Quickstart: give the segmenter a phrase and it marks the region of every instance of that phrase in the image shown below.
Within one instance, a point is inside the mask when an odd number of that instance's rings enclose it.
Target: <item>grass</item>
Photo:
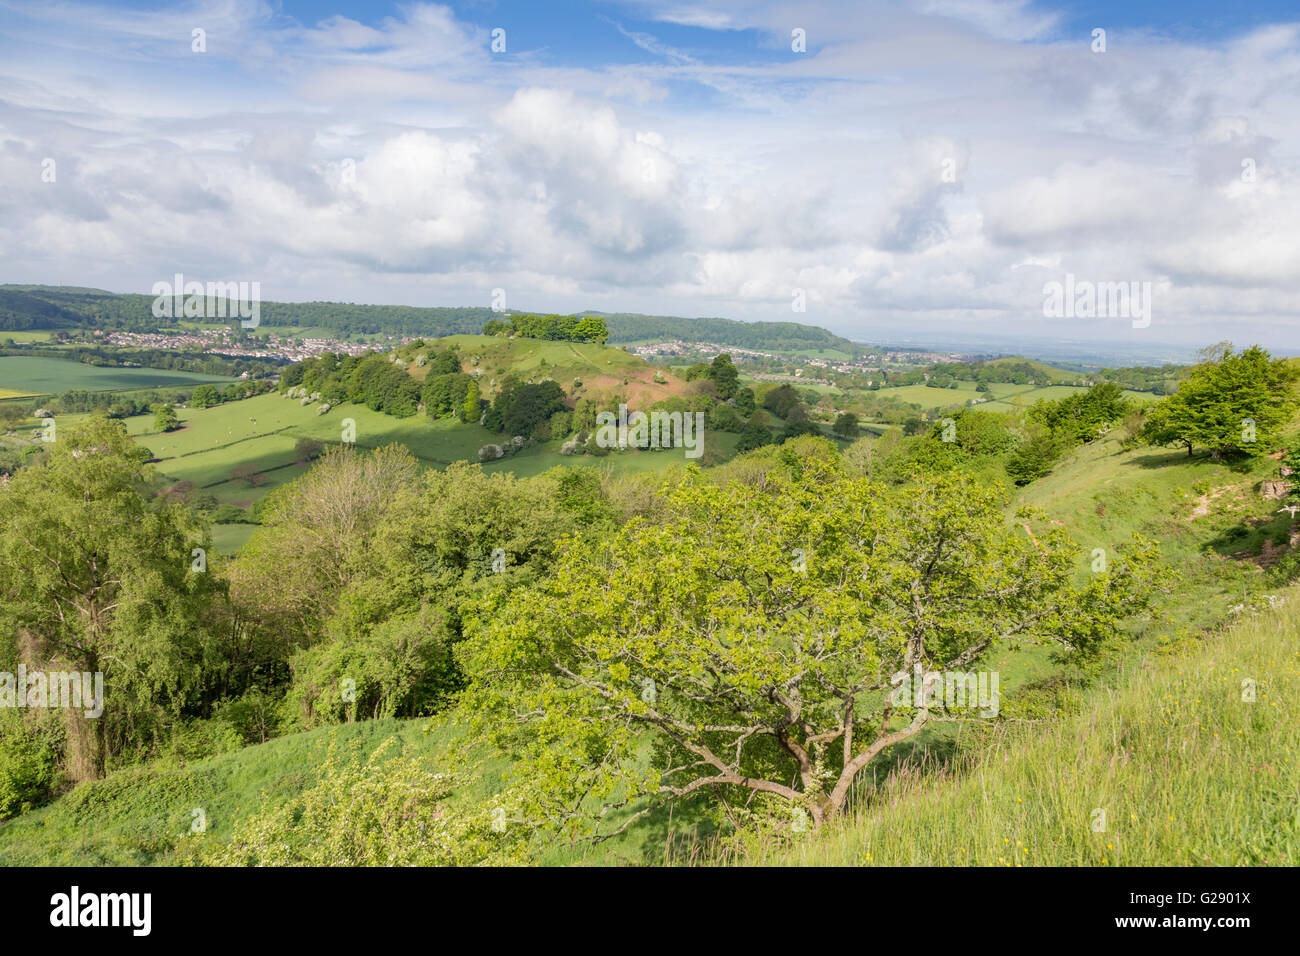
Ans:
[[[431,726],[429,721],[383,719],[340,725],[287,736],[232,752],[188,763],[175,758],[119,770],[103,780],[81,786],[53,804],[0,824],[0,865],[64,865],[97,866],[166,864],[176,862],[177,852],[187,839],[195,807],[203,810],[207,828],[204,840],[228,840],[237,820],[270,807],[282,805],[318,781],[318,768],[333,747],[340,762],[362,762],[391,736],[401,744],[392,754],[424,754],[436,763],[452,738],[452,731]]]
[[[1300,651],[1293,638],[1300,624],[1300,590],[1289,588],[1279,609],[1262,613],[1171,655],[1147,655],[1127,670],[1116,687],[1101,687],[1085,695],[1077,712],[1056,723],[1004,725],[973,755],[943,767],[923,762],[905,765],[867,791],[849,820],[790,846],[768,841],[735,858],[749,864],[1052,866],[1296,866],[1300,861]],[[1255,702],[1244,701],[1243,680],[1255,681]]]
[[[303,436],[327,445],[341,442],[344,419],[355,422],[355,442],[359,448],[372,449],[396,442],[405,446],[425,467],[443,468],[455,461],[478,461],[478,450],[486,444],[503,444],[503,436],[476,425],[463,425],[451,420],[430,421],[422,415],[399,419],[347,403],[319,416],[317,404],[304,405],[275,393],[271,393],[206,409],[178,409],[183,428],[166,434],[154,431],[152,414],[127,419],[128,431],[154,454],[156,469],[170,481],[190,481],[223,503],[248,508],[275,489],[303,474],[307,467],[298,463],[294,445]],[[600,457],[559,455],[559,440],[526,447],[514,455],[484,464],[486,471],[506,471],[521,477],[534,476],[556,466],[602,468],[631,473],[655,472],[691,461],[679,452],[629,452]],[[706,432],[706,441],[725,459],[733,455],[740,436],[734,434]],[[231,479],[232,469],[243,463],[252,464],[257,471],[256,485]],[[250,532],[231,530],[218,533],[217,538],[224,547],[241,545]]]
[[[987,392],[977,392],[973,381],[958,381],[958,388],[936,388],[925,385],[917,385],[883,388],[873,394],[919,405],[926,410],[965,405],[968,400],[976,400],[981,410],[1004,412],[1019,408],[1026,408],[1040,400],[1058,400],[1083,390],[1083,386],[1053,385],[1040,387],[1005,383],[991,383]],[[1158,396],[1149,393],[1126,390],[1124,395],[1141,405],[1158,400]]]
[[[187,372],[146,368],[129,368],[103,367],[44,356],[0,356],[0,382],[4,382],[7,389],[23,390],[30,394],[55,394],[74,389],[93,391],[116,391],[164,386],[186,386],[207,383],[229,383],[231,378]]]

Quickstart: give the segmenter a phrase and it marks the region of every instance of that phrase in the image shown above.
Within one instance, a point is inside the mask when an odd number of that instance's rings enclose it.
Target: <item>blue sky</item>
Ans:
[[[1037,3],[1024,0],[890,0],[874,3],[656,0],[410,3],[196,0],[178,4],[0,1],[0,282],[63,282],[142,292],[178,271],[202,280],[260,281],[266,299],[485,305],[500,288],[512,307],[568,312],[586,308],[810,322],[858,337],[1037,337],[1067,341],[1200,343],[1226,338],[1300,347],[1300,12],[1283,3]],[[1071,275],[1086,283],[1151,283],[1152,323],[1138,328],[1124,316],[1044,316],[1044,288]],[[506,29],[506,52],[490,49],[496,27]],[[1093,29],[1106,30],[1106,51],[1092,49]],[[806,32],[806,51],[791,49],[794,29]]]

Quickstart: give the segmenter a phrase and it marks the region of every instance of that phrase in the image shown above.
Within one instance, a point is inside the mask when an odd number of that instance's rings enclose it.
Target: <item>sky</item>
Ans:
[[[489,306],[567,313],[585,309],[806,322],[864,341],[1176,343],[1190,348],[1221,340],[1300,350],[1300,4],[1275,2],[1043,3],[1024,0],[899,0],[892,2],[625,0],[402,3],[218,0],[165,4],[0,1],[0,282],[66,284],[145,294],[177,273],[201,281],[259,281],[263,300]],[[1047,308],[1051,282],[1078,288],[1112,282],[1150,292],[1145,317]]]

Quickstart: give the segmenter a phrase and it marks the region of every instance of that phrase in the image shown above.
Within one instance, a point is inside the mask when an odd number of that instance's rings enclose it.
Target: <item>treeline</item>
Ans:
[[[1158,395],[1171,395],[1177,391],[1180,378],[1186,373],[1189,367],[1181,365],[1165,365],[1152,367],[1106,368],[1097,373],[1097,377],[1107,381],[1115,382],[1125,389],[1152,393]]]
[[[528,338],[603,344],[610,337],[604,320],[598,316],[582,315],[549,315],[517,314],[504,319],[494,319],[483,325],[482,334],[489,335],[514,334]]]
[[[0,331],[74,327],[146,331],[177,326],[180,320],[170,317],[154,318],[152,311],[154,296],[112,293],[96,290],[33,286],[4,286],[0,288]],[[440,336],[475,333],[496,314],[487,307],[455,307],[451,308],[374,305],[327,302],[286,303],[263,301],[260,305],[260,324],[272,327],[296,326],[324,328],[342,337],[379,334]],[[237,324],[238,319],[227,319],[228,324]]]
[[[0,355],[36,355],[70,361],[93,366],[111,368],[140,367],[238,378],[245,374],[251,377],[261,377],[276,373],[287,361],[277,358],[233,357],[207,353],[160,349],[120,349],[109,346],[76,346],[53,348],[42,345],[17,345],[0,348]]]
[[[627,313],[589,313],[604,317],[610,334],[609,342],[618,343],[645,341],[679,340],[685,342],[708,342],[739,348],[778,351],[815,350],[839,350],[854,356],[862,347],[823,328],[789,322],[744,322],[722,318],[689,318]]]
[[[970,362],[942,362],[901,373],[884,373],[885,384],[890,387],[923,384],[938,388],[956,388],[959,381],[972,381],[985,385],[994,383],[1043,386],[1054,384],[1056,380],[1052,374],[1044,368],[1027,361],[997,362],[974,361]],[[1080,373],[1074,384],[1084,384],[1088,377]]]
[[[489,322],[504,321],[499,313],[487,307],[424,307],[318,302],[294,303],[263,301],[260,305],[260,325],[272,327],[319,327],[344,338],[356,335],[378,335],[443,337],[456,334],[477,334]],[[853,356],[863,349],[850,341],[819,327],[787,322],[744,322],[720,318],[687,318],[628,313],[587,312],[572,316],[536,316],[532,318],[596,319],[607,329],[610,343],[673,339],[689,342],[711,342],[739,348],[778,351],[837,349]],[[155,318],[152,313],[153,295],[111,293],[100,290],[61,287],[0,285],[0,331],[75,327],[141,331],[176,327],[180,320],[171,317]],[[603,341],[597,338],[583,338],[576,341]]]
[[[420,401],[420,383],[407,373],[404,362],[395,363],[393,355],[368,352],[360,356],[332,353],[326,353],[286,367],[280,373],[279,390],[284,392],[294,388],[301,389],[306,398],[319,400],[327,406],[349,402],[366,405],[372,410],[403,418],[416,414]]]

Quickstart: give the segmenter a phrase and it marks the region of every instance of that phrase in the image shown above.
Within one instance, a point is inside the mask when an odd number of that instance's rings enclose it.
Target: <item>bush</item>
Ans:
[[[57,743],[55,730],[29,726],[18,711],[7,709],[0,710],[0,819],[25,812],[49,797],[56,782]]]

